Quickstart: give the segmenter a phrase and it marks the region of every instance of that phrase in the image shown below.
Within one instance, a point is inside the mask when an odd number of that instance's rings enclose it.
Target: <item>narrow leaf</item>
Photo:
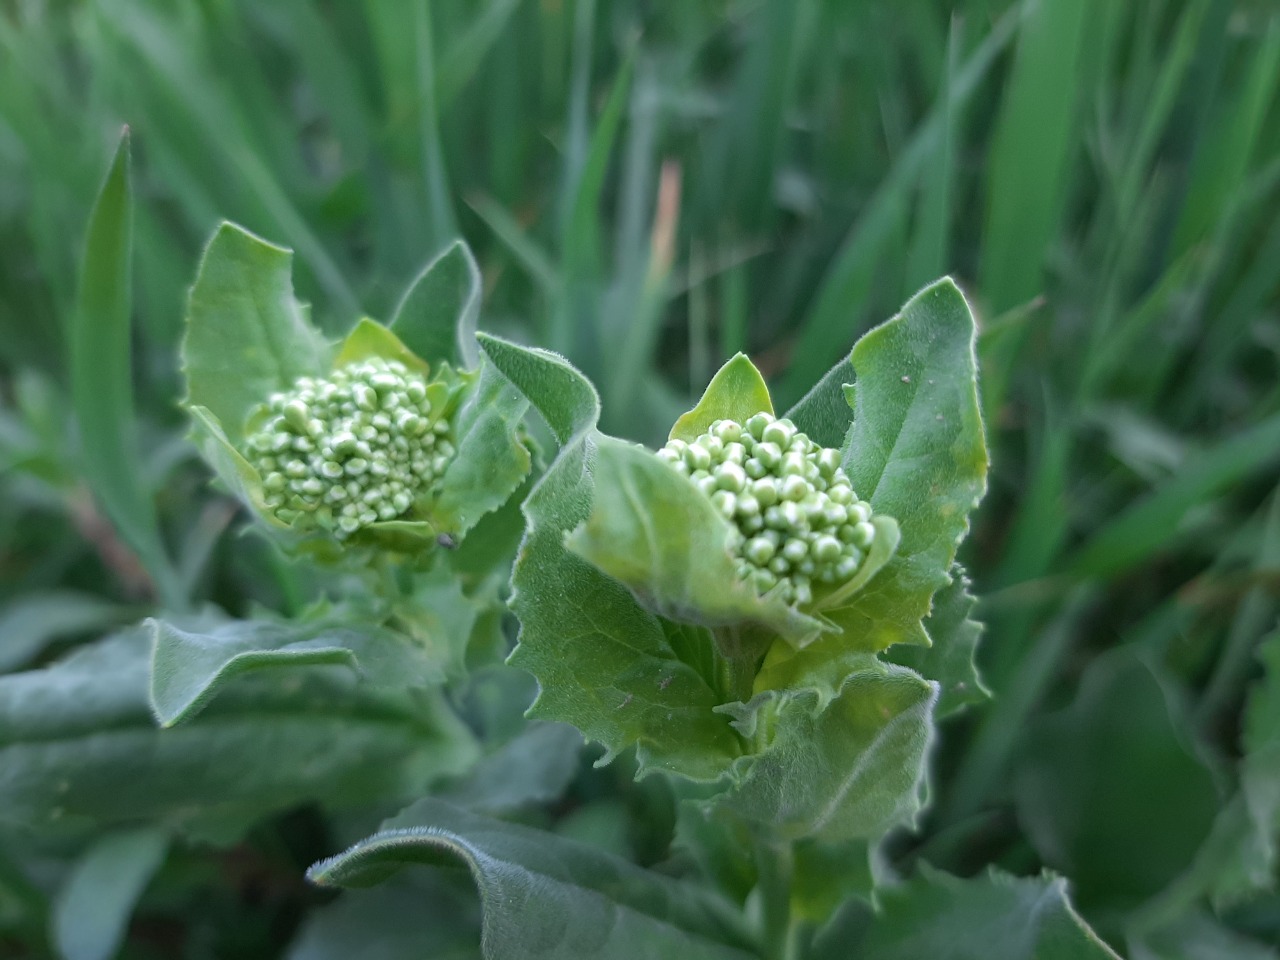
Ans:
[[[147,569],[164,603],[181,605],[180,585],[162,543],[157,516],[141,466],[135,431],[136,415],[133,408],[131,354],[132,208],[129,135],[125,130],[90,217],[70,335],[72,397],[78,421],[84,473],[110,519]]]
[[[845,357],[835,364],[785,415],[813,440],[825,447],[843,449],[853,417],[846,388],[854,382],[855,376],[854,369],[849,359]]]
[[[458,412],[455,423],[457,453],[443,473],[439,495],[431,507],[429,521],[437,531],[448,533],[459,540],[474,527],[480,518],[502,506],[523,482],[532,468],[532,457],[522,435],[522,422],[529,405],[524,395],[488,362],[481,364],[479,379]]]

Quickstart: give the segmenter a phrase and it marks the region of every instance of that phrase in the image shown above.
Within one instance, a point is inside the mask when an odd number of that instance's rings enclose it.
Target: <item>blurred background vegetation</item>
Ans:
[[[899,868],[921,859],[963,874],[993,862],[1023,874],[1047,865],[1070,876],[1080,909],[1114,942],[1143,957],[1271,957],[1280,943],[1280,902],[1273,890],[1280,714],[1257,652],[1276,649],[1280,584],[1280,15],[1269,0],[866,0],[449,0],[351,3],[316,0],[0,0],[0,670],[24,669],[147,609],[153,581],[96,510],[81,466],[66,342],[87,215],[123,123],[132,127],[135,158],[135,384],[140,451],[184,596],[242,612],[254,601],[285,609],[299,601],[299,578],[238,525],[184,442],[176,361],[185,297],[203,241],[224,217],[296,251],[299,293],[335,334],[361,313],[385,317],[417,268],[458,234],[474,247],[486,279],[485,328],[562,351],[601,387],[608,430],[652,443],[728,354],[746,349],[787,403],[923,283],[950,272],[981,313],[983,387],[995,470],[966,554],[988,625],[981,665],[996,699],[947,724],[935,752],[934,806],[920,833],[894,846]],[[231,854],[171,861],[169,884],[143,906],[129,949],[139,956],[280,956],[311,894],[298,877],[316,852],[295,817],[270,824]],[[0,852],[0,944],[43,957],[44,894]],[[183,954],[160,949],[191,925]]]

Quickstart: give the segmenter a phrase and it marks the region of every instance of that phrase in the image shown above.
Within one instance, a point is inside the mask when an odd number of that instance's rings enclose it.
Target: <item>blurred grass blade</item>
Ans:
[[[992,309],[1000,313],[1039,294],[1046,249],[1055,234],[1067,183],[1067,165],[1076,146],[1075,129],[1078,85],[1065,79],[1074,77],[1087,34],[1085,26],[1092,2],[1085,0],[1044,0],[1025,6],[1013,69],[1008,81],[988,164],[987,224],[981,272],[984,290]]]
[[[1068,562],[1068,572],[1087,577],[1113,577],[1143,562],[1179,536],[1181,523],[1191,510],[1236,483],[1255,470],[1280,459],[1280,413],[1274,415],[1220,443],[1180,469],[1174,476],[1147,498],[1139,501],[1097,531]]]
[[[79,426],[84,473],[99,502],[127,544],[135,551],[152,579],[160,599],[167,606],[181,606],[178,581],[161,541],[157,516],[141,472],[134,428],[131,359],[131,290],[132,210],[129,137],[126,129],[90,218],[70,339],[72,395]]]
[[[907,289],[898,291],[903,299],[949,271],[949,234],[956,177],[955,146],[963,111],[952,103],[952,91],[959,62],[964,24],[958,15],[953,15],[947,49],[947,60],[940,106],[942,114],[941,148],[934,155],[925,176],[918,199],[913,241],[908,255],[907,272]]]
[[[1202,143],[1192,175],[1192,183],[1174,239],[1174,253],[1181,253],[1208,233],[1222,210],[1229,207],[1233,198],[1240,193],[1259,139],[1264,133],[1265,120],[1274,103],[1277,86],[1280,81],[1280,15],[1273,15],[1260,45],[1255,51],[1242,89],[1229,99],[1227,113],[1219,118],[1220,126],[1217,136]]]
[[[443,115],[469,81],[474,76],[489,50],[501,35],[509,19],[522,0],[492,0],[466,31],[450,40],[448,51],[440,60],[437,76],[437,111]]]
[[[1077,147],[1076,128],[1079,85],[1064,79],[1075,76],[1088,33],[1086,27],[1092,0],[1048,0],[1025,6],[1013,69],[1007,84],[989,160],[986,230],[980,270],[983,292],[991,309],[999,314],[1041,293],[1044,266],[1058,227],[1069,183],[1069,162]],[[985,369],[984,404],[987,411],[999,410],[1026,333],[1004,341],[1003,355]]]
[[[941,147],[948,111],[955,110],[971,96],[1013,36],[1018,14],[1016,9],[1001,17],[949,84],[947,91],[918,129],[845,238],[823,278],[810,311],[804,322],[778,400],[783,407],[800,398],[826,371],[857,333],[858,306],[866,301],[882,249],[905,213],[908,197],[929,161]]]

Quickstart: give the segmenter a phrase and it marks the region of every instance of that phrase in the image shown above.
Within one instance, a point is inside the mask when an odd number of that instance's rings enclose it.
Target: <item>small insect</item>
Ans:
[[[659,690],[665,690],[673,681],[673,676],[665,676],[660,680],[658,687]]]
[[[615,709],[619,710],[624,708],[629,705],[633,698],[633,694],[628,693],[622,701]]]
[[[451,550],[456,549],[457,545],[457,541],[453,535],[448,533],[440,533],[437,538],[437,543],[444,548]]]

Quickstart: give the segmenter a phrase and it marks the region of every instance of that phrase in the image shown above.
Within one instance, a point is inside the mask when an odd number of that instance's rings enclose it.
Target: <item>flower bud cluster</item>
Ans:
[[[289,392],[275,393],[267,400],[265,421],[247,437],[248,458],[261,474],[266,506],[283,522],[317,527],[342,540],[373,522],[394,520],[408,512],[416,499],[441,475],[455,453],[454,438],[443,410],[433,409],[426,378],[397,361],[370,358],[334,370],[327,379],[301,377]]]
[[[814,443],[790,421],[759,412],[743,424],[720,419],[690,444],[676,438],[657,452],[659,457],[695,482],[736,529],[733,548],[738,561],[738,574],[761,594],[777,589],[784,601],[795,606],[811,603],[814,583],[838,585],[851,579],[861,566],[876,534],[869,504],[859,500],[840,464],[840,452]]]

